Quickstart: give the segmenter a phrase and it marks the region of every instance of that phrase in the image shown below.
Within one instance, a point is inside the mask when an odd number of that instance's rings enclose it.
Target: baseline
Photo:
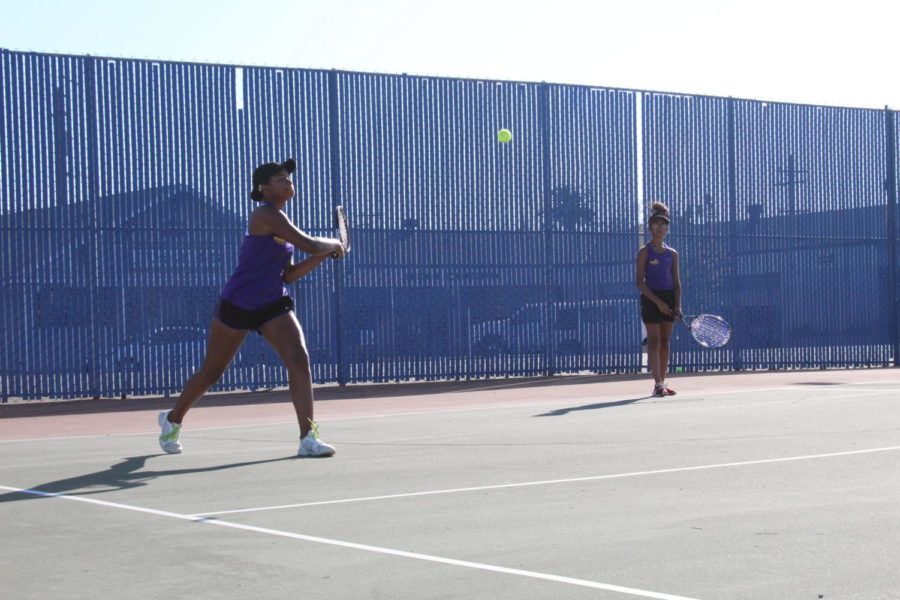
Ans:
[[[209,519],[160,510],[75,496],[11,487],[0,485],[0,490],[79,502],[204,524],[214,525],[257,533],[340,547],[417,560],[548,581],[614,592],[634,596],[659,600],[698,600],[688,597],[562,576],[443,557],[313,536],[213,519]]]

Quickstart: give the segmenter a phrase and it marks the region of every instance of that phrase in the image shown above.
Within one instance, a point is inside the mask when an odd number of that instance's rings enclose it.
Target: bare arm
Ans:
[[[280,238],[285,240],[304,252],[314,256],[328,256],[335,252],[341,257],[344,252],[339,240],[335,239],[313,237],[295,227],[283,212],[271,206],[264,205],[255,209],[251,215],[248,230],[251,235],[268,235],[273,234]]]
[[[658,306],[661,312],[667,315],[672,313],[671,309],[657,296],[650,289],[647,285],[645,279],[645,266],[648,249],[645,247],[638,252],[636,263],[636,284],[642,295],[648,298]]]
[[[672,268],[672,276],[673,280],[675,301],[674,305],[673,314],[675,317],[680,319],[682,316],[681,302],[682,290],[680,279],[679,260],[679,254],[674,250],[672,250],[674,257]]]
[[[307,275],[311,272],[331,255],[316,255],[305,259],[299,263],[287,266],[285,270],[283,280],[285,284],[290,284]]]

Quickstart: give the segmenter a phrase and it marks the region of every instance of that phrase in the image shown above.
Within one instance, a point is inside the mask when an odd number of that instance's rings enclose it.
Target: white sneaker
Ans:
[[[324,457],[333,456],[336,451],[334,447],[319,440],[318,425],[316,422],[311,422],[311,428],[306,437],[301,438],[300,444],[297,455],[307,457]]]
[[[161,433],[159,437],[159,443],[162,450],[170,454],[177,454],[182,452],[182,446],[179,440],[181,425],[172,423],[168,420],[168,416],[171,411],[166,411],[159,414],[158,419],[159,426],[161,427]]]

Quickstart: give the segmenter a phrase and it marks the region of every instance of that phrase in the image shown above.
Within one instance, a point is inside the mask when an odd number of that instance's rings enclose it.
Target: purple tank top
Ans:
[[[674,290],[674,284],[672,274],[672,267],[674,259],[674,255],[671,248],[664,244],[664,250],[661,254],[656,252],[648,242],[646,246],[647,250],[647,257],[645,265],[645,282],[650,289],[662,291],[667,290]]]
[[[243,239],[236,269],[224,287],[221,298],[245,310],[256,310],[267,306],[288,294],[283,282],[284,271],[294,252],[293,245],[273,235],[253,235],[246,233]]]

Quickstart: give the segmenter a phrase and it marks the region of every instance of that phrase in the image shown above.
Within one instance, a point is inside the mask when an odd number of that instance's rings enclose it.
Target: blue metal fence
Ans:
[[[291,219],[315,235],[331,235],[333,206],[345,204],[352,223],[354,252],[345,260],[326,264],[293,287],[318,382],[360,382],[593,372],[634,372],[644,368],[633,261],[644,239],[644,211],[654,199],[668,203],[674,215],[669,242],[681,252],[686,311],[720,313],[735,324],[734,343],[716,352],[697,347],[679,330],[672,365],[692,369],[790,368],[895,364],[897,354],[896,125],[893,112],[798,105],[579,86],[46,55],[0,50],[0,314],[5,340],[0,346],[1,399],[175,393],[200,362],[216,297],[232,269],[249,211],[250,175],[255,164],[295,156],[297,197],[287,207]],[[216,389],[254,389],[287,384],[278,359],[257,336],[251,336]],[[501,127],[512,130],[513,141],[501,145],[494,136]]]

